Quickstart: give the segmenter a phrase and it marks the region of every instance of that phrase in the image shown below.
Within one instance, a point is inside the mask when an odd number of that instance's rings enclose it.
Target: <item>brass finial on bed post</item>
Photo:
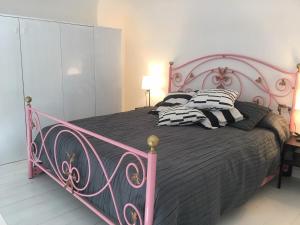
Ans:
[[[157,136],[153,135],[152,135],[148,137],[147,141],[148,145],[150,148],[150,153],[156,153],[156,147],[158,146],[159,142],[159,138]]]
[[[32,101],[32,97],[28,96],[26,96],[25,99],[25,101],[28,107],[30,105]]]
[[[300,63],[297,64],[298,73],[300,73]]]
[[[171,61],[169,63],[170,66],[174,65],[174,63],[175,62]]]

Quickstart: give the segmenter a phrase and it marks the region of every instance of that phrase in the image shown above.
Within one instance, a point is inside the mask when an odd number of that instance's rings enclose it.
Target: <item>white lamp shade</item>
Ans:
[[[154,88],[155,86],[155,81],[154,76],[144,76],[142,82],[142,89],[145,90],[150,90]]]

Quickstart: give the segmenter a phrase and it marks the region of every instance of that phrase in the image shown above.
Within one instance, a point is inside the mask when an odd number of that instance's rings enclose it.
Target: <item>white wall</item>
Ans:
[[[78,23],[86,24],[95,25],[97,21],[97,8],[98,0],[0,0],[0,13],[5,14],[9,14],[21,16],[32,17],[54,20],[59,21]]]
[[[152,63],[157,66],[162,65],[161,72],[164,79],[164,92],[166,92],[166,85],[168,61],[172,60],[181,63],[192,58],[207,54],[221,52],[230,52],[244,54],[263,59],[291,70],[300,60],[300,29],[296,26],[299,20],[300,0],[254,0],[250,1],[230,0],[225,1],[215,0],[176,0],[168,1],[154,0],[150,1],[130,0],[101,0],[98,9],[98,23],[102,25],[120,26],[125,29],[125,52],[124,109],[128,109],[145,104],[144,92],[140,89],[142,76],[151,72],[149,67]],[[153,99],[153,102],[157,101],[158,97]]]
[[[126,66],[125,60],[127,57],[126,53],[127,45],[126,39],[127,37],[126,29],[125,28],[128,23],[129,14],[132,10],[131,9],[131,4],[129,4],[131,0],[99,0],[98,4],[98,8],[97,21],[99,26],[103,26],[117,28],[122,29],[121,52],[121,72],[122,82],[121,80],[122,86],[122,110],[127,110],[126,103],[125,98],[126,100],[126,94],[125,87],[127,87],[127,77],[125,76]]]

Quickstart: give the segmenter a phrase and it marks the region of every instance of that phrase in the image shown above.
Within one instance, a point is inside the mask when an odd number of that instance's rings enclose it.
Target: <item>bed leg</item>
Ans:
[[[145,212],[144,225],[153,225],[154,213],[155,193],[156,177],[156,173],[157,155],[156,148],[159,142],[159,138],[153,135],[149,137],[147,141],[149,146],[150,146],[150,150],[148,154],[147,175],[146,191],[146,195]]]
[[[26,114],[26,136],[27,142],[27,154],[28,178],[31,179],[33,178],[33,164],[31,160],[32,142],[32,119],[31,104],[32,98],[28,96],[25,99],[26,104],[25,108]]]
[[[33,177],[33,168],[32,164],[30,160],[28,160],[28,179],[32,179]]]

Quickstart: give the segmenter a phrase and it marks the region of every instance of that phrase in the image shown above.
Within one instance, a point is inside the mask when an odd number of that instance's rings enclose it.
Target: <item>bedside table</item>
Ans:
[[[142,107],[135,107],[135,110],[140,109],[145,109],[150,108],[148,109],[153,108],[148,106],[144,106]]]
[[[295,136],[291,136],[283,145],[281,155],[281,161],[279,174],[278,183],[277,187],[280,188],[281,186],[281,180],[282,176],[285,171],[285,167],[288,167],[289,172],[288,170],[289,175],[291,174],[293,166],[300,167],[300,143],[299,141],[296,141],[296,137]],[[297,149],[299,152],[296,152]]]

